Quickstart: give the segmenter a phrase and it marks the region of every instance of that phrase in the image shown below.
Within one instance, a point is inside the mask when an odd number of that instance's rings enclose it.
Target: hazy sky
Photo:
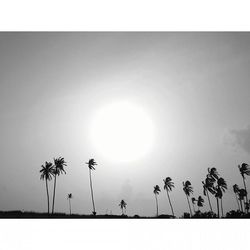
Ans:
[[[250,100],[250,33],[159,33],[0,33],[0,152],[1,164],[0,187],[0,210],[12,210],[47,211],[45,184],[40,178],[40,166],[46,161],[52,161],[54,157],[64,157],[68,165],[65,169],[67,174],[59,177],[57,184],[56,211],[68,212],[67,193],[73,193],[72,211],[79,213],[92,213],[87,164],[84,163],[90,158],[94,157],[98,165],[93,174],[93,182],[97,213],[120,213],[118,205],[121,199],[127,201],[127,214],[155,215],[155,201],[152,187],[157,184],[163,189],[163,179],[168,176],[172,177],[176,187],[170,195],[177,215],[188,212],[188,205],[182,187],[182,181],[190,180],[194,188],[194,196],[202,195],[202,181],[206,175],[208,167],[216,167],[221,175],[227,182],[229,189],[223,197],[225,211],[238,208],[231,186],[236,183],[243,186],[237,165],[243,162],[249,163],[250,143],[250,118],[249,114]],[[96,148],[89,135],[91,120],[101,107],[120,100],[139,105],[150,116],[155,128],[155,141],[151,152],[138,160],[122,163],[105,158]],[[166,193],[162,190],[159,196],[159,213],[171,213]],[[250,176],[246,181],[250,192]],[[216,202],[212,197],[212,204],[215,210]],[[205,196],[205,209],[209,209]],[[50,181],[50,191],[54,187]]]

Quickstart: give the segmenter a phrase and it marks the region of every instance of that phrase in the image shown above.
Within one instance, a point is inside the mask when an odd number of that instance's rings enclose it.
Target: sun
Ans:
[[[90,140],[94,147],[101,155],[109,160],[119,162],[128,162],[137,160],[147,155],[152,150],[154,141],[154,128],[153,121],[143,108],[137,104],[125,101],[121,101],[108,104],[99,109],[94,115],[90,124]]]

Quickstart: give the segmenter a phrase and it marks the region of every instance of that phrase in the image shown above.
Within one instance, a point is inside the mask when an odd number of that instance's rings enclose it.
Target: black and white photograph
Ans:
[[[0,218],[163,218],[175,219],[190,218],[249,218],[250,168],[249,164],[250,144],[250,120],[249,116],[250,98],[249,74],[250,70],[250,33],[238,32],[67,32],[1,32],[0,36],[1,150]]]
[[[250,219],[250,37],[249,3],[244,0],[199,1],[139,0],[82,0],[4,1],[0,2],[1,10],[0,25],[0,250],[67,250],[71,249],[112,250],[181,250],[231,250],[247,248],[249,235]]]

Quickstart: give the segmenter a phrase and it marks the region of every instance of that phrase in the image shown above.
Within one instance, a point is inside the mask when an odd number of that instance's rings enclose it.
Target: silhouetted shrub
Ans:
[[[182,218],[190,218],[190,213],[188,213],[184,212],[184,216],[183,214]]]
[[[249,214],[245,214],[239,210],[235,211],[236,210],[232,210],[226,213],[226,218],[249,218]]]
[[[216,214],[210,211],[208,212],[202,212],[199,210],[197,211],[196,211],[194,215],[193,214],[192,218],[216,218],[217,216]]]

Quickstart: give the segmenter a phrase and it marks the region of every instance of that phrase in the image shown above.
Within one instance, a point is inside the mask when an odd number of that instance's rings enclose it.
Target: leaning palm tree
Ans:
[[[155,194],[156,204],[156,214],[158,218],[158,203],[157,194],[158,196],[160,191],[161,191],[159,186],[158,185],[154,186],[153,194],[154,193]]]
[[[213,211],[209,195],[209,191],[213,196],[215,192],[214,189],[213,181],[208,177],[210,176],[207,176],[205,180],[206,181],[202,181],[203,187],[203,193],[206,197],[207,196],[210,208],[210,211],[213,212]]]
[[[69,200],[69,204],[70,216],[71,214],[71,200],[73,197],[72,193],[70,193],[67,195],[67,199]]]
[[[246,192],[245,203],[249,202],[248,201],[247,190],[245,180],[245,175],[250,175],[250,169],[248,164],[246,163],[242,163],[241,166],[239,164],[238,167],[243,180],[244,187]],[[247,211],[248,213],[248,210]]]
[[[233,191],[235,194],[236,201],[238,206],[238,209],[241,210],[240,207],[238,195],[239,195],[239,188],[237,184],[234,184],[233,187]]]
[[[49,201],[49,196],[48,185],[48,181],[50,181],[54,175],[54,171],[53,164],[51,162],[47,162],[46,160],[45,165],[40,166],[43,168],[40,171],[41,174],[40,179],[44,180],[45,178],[46,189],[47,197],[48,211],[48,215],[49,213],[50,208]]]
[[[119,205],[122,210],[122,215],[124,215],[124,209],[126,209],[127,203],[122,199]]]
[[[193,207],[194,213],[196,213],[195,208],[195,204],[196,200],[193,196],[191,199]]]
[[[216,192],[215,196],[217,201],[218,219],[220,217],[219,212],[219,198],[221,201],[221,209],[222,217],[224,216],[223,211],[223,205],[222,203],[223,191],[224,193],[227,188],[227,184],[226,181],[222,178],[220,177],[217,181]]]
[[[65,175],[66,173],[66,171],[64,169],[65,166],[67,166],[65,161],[64,158],[60,157],[58,158],[54,158],[54,185],[53,198],[52,211],[52,215],[54,212],[55,200],[55,196],[56,184],[57,176],[59,176],[59,175],[64,173]]]
[[[174,213],[172,205],[169,194],[170,190],[171,192],[173,187],[174,189],[174,182],[171,181],[173,180],[169,177],[165,177],[167,178],[163,179],[164,183],[164,189],[166,190],[169,202],[171,208],[172,214],[174,217]]]
[[[244,200],[246,196],[246,190],[244,189],[239,189],[239,192],[238,193],[241,207],[241,211],[244,212],[243,209],[242,200],[244,204]]]
[[[199,195],[197,202],[197,206],[199,207],[203,207],[204,199],[200,196]]]
[[[92,184],[91,171],[96,169],[95,168],[95,167],[97,164],[94,159],[90,159],[86,164],[88,165],[89,171],[90,184],[91,194],[93,209],[93,215],[97,215],[96,214],[94,199],[93,188]]]
[[[183,182],[183,190],[186,195],[188,203],[188,204],[190,210],[190,214],[192,218],[192,212],[189,200],[188,196],[189,197],[192,192],[193,194],[193,187],[191,186],[191,182],[187,180],[186,182]]]

